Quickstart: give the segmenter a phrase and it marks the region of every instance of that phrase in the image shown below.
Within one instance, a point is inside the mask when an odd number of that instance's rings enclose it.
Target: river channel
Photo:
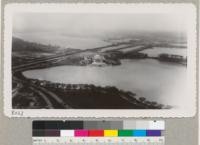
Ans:
[[[28,78],[33,78],[43,80],[68,84],[93,84],[99,86],[115,86],[120,89],[136,93],[138,97],[144,97],[151,101],[155,101],[166,105],[170,105],[175,107],[182,106],[186,100],[187,80],[186,81],[187,74],[187,70],[186,66],[178,64],[161,62],[157,60],[151,59],[142,59],[138,60],[121,60],[122,64],[118,66],[107,66],[103,67],[87,66],[60,66],[42,69],[30,70],[22,73]]]

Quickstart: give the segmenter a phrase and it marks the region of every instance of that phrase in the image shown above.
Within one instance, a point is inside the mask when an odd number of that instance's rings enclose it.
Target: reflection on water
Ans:
[[[53,82],[57,82],[69,84],[93,84],[101,86],[105,86],[109,85],[111,86],[115,86],[120,89],[131,91],[135,93],[140,97],[145,97],[151,101],[156,101],[160,103],[176,106],[183,105],[182,103],[187,102],[185,99],[187,99],[186,86],[186,68],[185,66],[168,63],[159,62],[159,61],[151,59],[144,59],[142,60],[123,60],[122,65],[116,66],[97,67],[91,66],[61,66],[44,69],[32,70],[24,72],[24,75],[29,78],[34,78],[44,80],[48,80]]]

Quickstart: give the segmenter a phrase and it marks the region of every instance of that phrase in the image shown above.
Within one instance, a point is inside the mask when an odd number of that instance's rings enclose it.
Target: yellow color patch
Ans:
[[[118,130],[104,130],[104,136],[107,137],[114,137],[118,136]]]

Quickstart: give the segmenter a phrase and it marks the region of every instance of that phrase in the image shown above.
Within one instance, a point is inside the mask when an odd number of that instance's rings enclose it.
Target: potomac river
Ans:
[[[162,104],[167,105],[171,105],[172,107],[176,107],[183,106],[183,103],[185,103],[187,98],[187,70],[186,66],[178,64],[173,63],[161,62],[157,60],[151,59],[141,59],[137,60],[121,60],[122,64],[117,66],[112,66],[98,67],[87,65],[89,66],[69,66],[69,65],[53,67],[43,69],[39,69],[31,70],[23,72],[23,73],[27,78],[31,78],[50,81],[59,83],[72,84],[93,84],[97,86],[115,86],[120,89],[136,93],[138,97],[144,97],[150,101],[155,101]]]

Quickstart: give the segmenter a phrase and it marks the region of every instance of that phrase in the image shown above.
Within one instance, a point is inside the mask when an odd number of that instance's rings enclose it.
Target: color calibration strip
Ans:
[[[95,143],[100,142],[105,144],[108,143],[131,142],[129,143],[138,142],[151,142],[149,141],[160,143],[162,144],[164,141],[164,137],[163,132],[165,128],[164,121],[142,121],[139,120],[135,121],[34,121],[33,124],[33,133],[32,133],[34,145],[37,145],[37,143],[82,143],[86,142],[91,143]]]
[[[161,130],[83,130],[85,129],[81,130],[54,130],[49,129],[45,130],[33,130],[33,136],[38,137],[74,137],[153,137],[162,136]]]
[[[32,128],[37,130],[38,129],[56,129],[60,130],[65,129],[69,130],[72,129],[84,129],[88,130],[93,129],[103,129],[101,130],[108,129],[115,129],[119,130],[122,129],[126,129],[145,130],[163,130],[165,129],[165,125],[164,121],[160,120],[150,121],[148,120],[129,120],[125,121],[33,121]]]

